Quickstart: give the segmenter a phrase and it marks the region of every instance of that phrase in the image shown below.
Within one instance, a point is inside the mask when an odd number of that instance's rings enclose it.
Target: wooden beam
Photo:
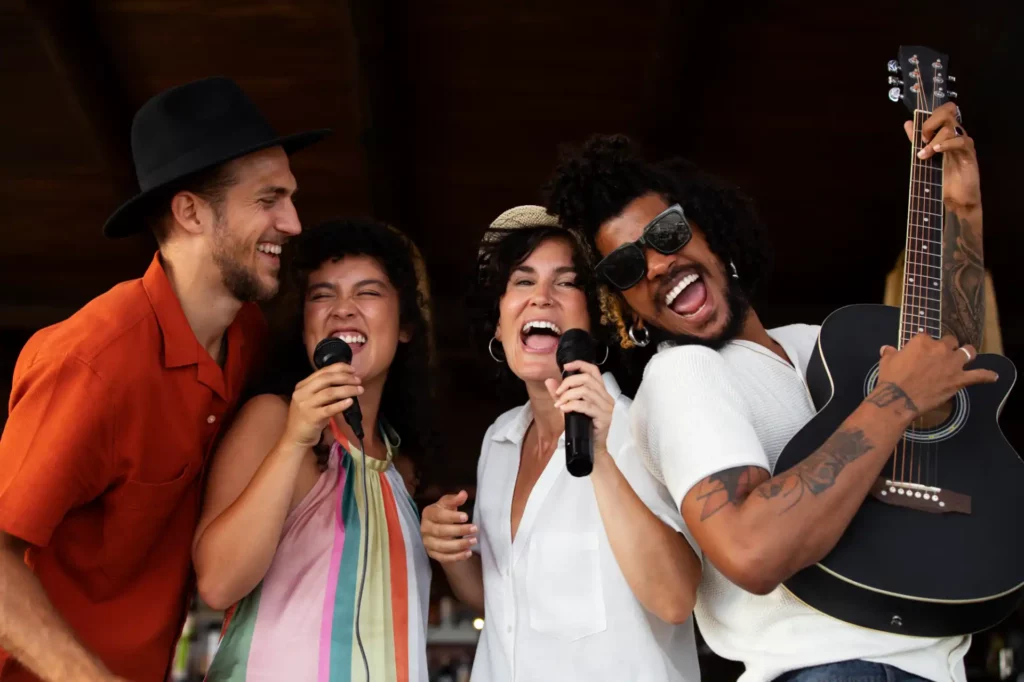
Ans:
[[[59,81],[68,96],[69,104],[84,123],[97,155],[111,178],[113,190],[119,199],[132,195],[137,191],[130,146],[130,131],[134,109],[119,84],[118,71],[103,43],[92,4],[84,0],[26,0],[26,6]]]

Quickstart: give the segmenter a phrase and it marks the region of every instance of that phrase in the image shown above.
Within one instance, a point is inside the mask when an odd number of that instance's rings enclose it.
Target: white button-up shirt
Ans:
[[[511,507],[523,440],[534,417],[528,404],[502,414],[486,432],[478,465],[477,491],[473,522],[477,525],[484,583],[485,623],[477,648],[471,679],[475,682],[513,682],[560,680],[659,682],[700,680],[691,619],[674,627],[647,611],[635,598],[614,557],[600,515],[592,482],[588,477],[574,478],[566,470],[563,436],[527,500],[514,543],[511,539]],[[630,434],[628,412],[631,401],[623,395],[611,374],[605,373],[604,382],[615,403],[607,448],[628,482],[654,514],[693,543],[667,490],[656,482],[637,457]]]

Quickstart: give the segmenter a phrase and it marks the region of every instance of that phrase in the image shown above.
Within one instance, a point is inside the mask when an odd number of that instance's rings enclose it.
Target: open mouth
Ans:
[[[554,322],[541,320],[525,322],[521,330],[521,341],[528,352],[541,353],[553,353],[557,348],[561,334],[561,330]]]
[[[704,311],[708,300],[708,292],[701,274],[690,271],[677,278],[676,283],[664,296],[664,304],[677,314],[685,318],[694,318]]]
[[[331,336],[345,341],[351,348],[354,355],[363,349],[367,341],[367,337],[361,332],[354,330],[339,330],[332,333]]]
[[[260,255],[270,260],[275,263],[279,263],[281,252],[282,254],[282,245],[269,242],[260,242],[255,249],[260,253]]]

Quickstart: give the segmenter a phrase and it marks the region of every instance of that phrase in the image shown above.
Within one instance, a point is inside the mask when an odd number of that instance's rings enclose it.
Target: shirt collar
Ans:
[[[532,405],[528,402],[519,407],[515,415],[502,427],[495,430],[491,437],[492,441],[505,441],[520,446],[533,419]],[[611,398],[616,402],[623,393],[611,372],[603,372],[602,378]],[[564,445],[564,431],[559,438],[559,446]]]
[[[143,285],[155,314],[163,337],[164,366],[168,368],[180,367],[199,363],[199,344],[181,306],[180,302],[172,288],[157,251],[143,278]]]

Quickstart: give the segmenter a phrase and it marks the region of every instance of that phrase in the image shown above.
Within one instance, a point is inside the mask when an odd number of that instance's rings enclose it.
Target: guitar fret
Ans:
[[[942,213],[933,213],[929,211],[925,211],[911,208],[910,211],[911,213],[915,213],[933,216],[938,217],[942,217]]]

